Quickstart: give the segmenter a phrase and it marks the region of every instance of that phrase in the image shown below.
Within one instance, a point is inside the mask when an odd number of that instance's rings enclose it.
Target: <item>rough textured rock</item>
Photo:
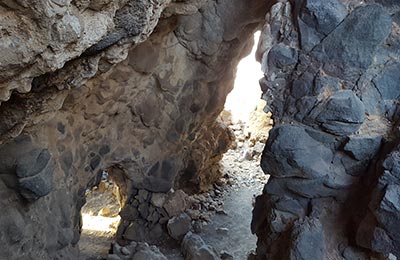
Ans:
[[[185,256],[185,260],[215,260],[220,259],[213,249],[204,242],[201,237],[197,235],[190,232],[188,233],[187,233],[183,239],[182,246],[182,250]]]
[[[301,1],[280,1],[273,6],[267,16],[258,48],[257,57],[261,63],[265,76],[260,82],[264,98],[267,102],[266,111],[271,111],[275,125],[271,131],[263,152],[261,164],[264,172],[271,175],[262,195],[257,198],[253,214],[252,231],[258,235],[257,255],[259,259],[362,259],[400,257],[399,221],[398,152],[398,131],[399,115],[398,98],[399,32],[399,3],[394,1],[347,1],[335,0],[323,1],[305,0]]]
[[[185,213],[184,213],[172,218],[168,221],[167,227],[170,235],[170,236],[177,240],[181,240],[190,230],[191,226],[191,218]]]
[[[108,254],[107,260],[129,259],[136,260],[168,260],[160,251],[156,246],[150,246],[146,243],[141,243],[131,242],[131,243],[123,247],[116,243],[112,246],[112,254]]]
[[[123,208],[121,212],[122,220],[117,233],[117,240],[125,245],[133,240],[150,240],[166,233],[165,227],[169,217],[161,199],[152,199],[152,193],[165,193],[182,188],[187,192],[194,192],[205,188],[218,177],[218,171],[210,170],[228,147],[232,138],[230,131],[216,120],[223,107],[226,96],[232,87],[237,63],[251,49],[253,32],[261,26],[270,3],[261,0],[209,1],[130,0],[112,1],[60,1],[39,0],[35,1],[3,1],[0,5],[1,32],[0,79],[0,188],[2,213],[0,217],[0,259],[77,259],[80,224],[80,210],[85,201],[85,191],[100,181],[101,170],[107,170],[111,179],[119,186]]]
[[[399,216],[399,132],[400,4],[394,0],[334,0],[324,1],[310,0],[274,1],[252,0],[198,0],[182,1],[156,0],[82,1],[41,0],[29,1],[20,0],[0,2],[0,43],[0,187],[0,259],[77,259],[79,252],[80,210],[85,201],[85,191],[100,181],[102,170],[108,170],[111,179],[119,186],[122,207],[117,239],[124,246],[136,241],[155,241],[165,236],[168,220],[184,211],[170,204],[172,194],[195,192],[207,188],[219,175],[213,167],[232,140],[231,131],[216,120],[231,89],[237,63],[250,50],[252,34],[264,23],[257,56],[265,76],[260,82],[267,105],[265,112],[272,112],[275,125],[263,151],[261,166],[271,176],[261,196],[256,199],[252,229],[259,237],[257,253],[260,259],[303,259],[318,258],[353,259],[357,257],[400,257]],[[189,232],[184,247],[188,255],[205,254],[206,259],[218,259],[214,252]],[[142,249],[137,258],[161,257],[153,250]],[[315,253],[310,256],[310,244],[303,241],[311,241]]]
[[[300,221],[294,223],[293,229],[291,233],[292,237],[291,236],[292,243],[291,248],[289,254],[289,259],[316,259],[324,259],[324,233],[322,229],[322,226],[317,219],[305,219],[303,223],[301,219]]]

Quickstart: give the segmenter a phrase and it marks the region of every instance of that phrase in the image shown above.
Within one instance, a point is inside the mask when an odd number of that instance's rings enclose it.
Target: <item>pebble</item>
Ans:
[[[121,260],[121,259],[118,255],[114,254],[110,254],[112,255],[108,255],[107,260]]]
[[[217,214],[224,215],[228,215],[228,214],[225,210],[221,209],[217,209],[216,212]]]
[[[105,207],[101,209],[98,214],[100,216],[109,217],[111,215],[111,211],[109,207]]]
[[[203,227],[202,223],[198,221],[194,221],[192,225],[193,229],[195,233],[200,234],[202,231]]]
[[[234,259],[232,255],[224,251],[220,254],[221,260],[232,260]]]
[[[216,231],[217,233],[226,235],[227,233],[228,235],[229,229],[227,228],[217,228]]]
[[[128,248],[124,247],[121,248],[121,253],[126,256],[130,255],[131,253]]]

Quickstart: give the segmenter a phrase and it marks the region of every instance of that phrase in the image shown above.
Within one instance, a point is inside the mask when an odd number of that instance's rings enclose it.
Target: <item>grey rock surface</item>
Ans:
[[[182,242],[182,250],[185,256],[185,260],[215,260],[220,259],[217,254],[213,251],[213,249],[204,242],[201,237],[197,235],[190,232],[185,235],[185,236]]]
[[[257,254],[260,259],[361,259],[377,257],[399,256],[397,229],[399,222],[397,205],[398,191],[398,179],[395,175],[398,139],[399,105],[392,101],[398,97],[398,49],[399,21],[393,13],[398,13],[400,4],[392,1],[307,1],[279,1],[271,8],[262,32],[257,54],[265,75],[260,81],[263,97],[267,102],[266,111],[271,111],[275,125],[271,131],[262,155],[261,166],[265,173],[271,175],[262,195],[257,198],[253,212],[252,231],[258,235]],[[283,62],[275,62],[278,53]],[[292,248],[288,256],[286,248]]]
[[[311,259],[309,260],[315,259],[315,260],[324,258],[325,245],[324,244],[324,234],[321,223],[316,219],[305,219],[295,223],[292,232],[292,244],[290,250],[290,254],[289,259],[304,259],[302,260]]]
[[[185,213],[184,213],[172,218],[168,221],[167,227],[170,236],[177,240],[181,240],[190,230],[191,226],[191,218]]]

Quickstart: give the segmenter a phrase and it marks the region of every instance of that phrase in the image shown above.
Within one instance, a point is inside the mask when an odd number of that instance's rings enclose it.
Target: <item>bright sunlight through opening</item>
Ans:
[[[250,113],[256,108],[257,102],[261,97],[262,92],[261,92],[258,80],[264,76],[261,70],[261,65],[255,60],[255,56],[258,40],[260,36],[260,31],[257,31],[254,35],[254,45],[251,53],[240,61],[238,68],[233,90],[228,96],[225,105],[225,110],[231,111],[233,123],[238,121],[247,122],[249,119]]]

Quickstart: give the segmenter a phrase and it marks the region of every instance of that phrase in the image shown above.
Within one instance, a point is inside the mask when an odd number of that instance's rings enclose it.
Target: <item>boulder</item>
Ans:
[[[325,259],[325,252],[324,233],[321,224],[318,219],[312,218],[306,218],[303,220],[295,222],[291,235],[292,244],[289,250],[290,252],[289,260],[318,260]]]
[[[191,225],[191,218],[185,213],[180,214],[180,215],[173,217],[168,221],[167,226],[169,235],[176,240],[180,240],[190,231]]]
[[[182,242],[182,250],[184,254],[185,258],[185,260],[218,260],[220,259],[213,249],[210,246],[206,245],[202,238],[198,235],[191,233],[193,232],[188,232],[185,236]]]
[[[332,96],[330,96],[322,111],[318,116],[316,120],[322,124],[322,127],[326,129],[327,131],[337,135],[346,135],[351,134],[358,130],[364,121],[365,117],[365,109],[364,105],[361,100],[357,97],[353,91],[350,90],[336,91]]]
[[[332,151],[321,143],[315,140],[307,133],[303,127],[297,125],[287,124],[282,124],[284,125],[276,126],[270,133],[270,137],[262,156],[261,166],[265,173],[267,173],[277,177],[298,177],[306,179],[321,178],[325,176],[331,171],[330,166],[333,155]]]
[[[137,247],[137,251],[133,256],[132,260],[168,260],[160,251],[157,247],[153,246],[149,246],[146,244],[141,244]]]
[[[167,197],[163,206],[166,211],[170,217],[176,216],[184,211],[187,207],[187,195],[184,191],[180,190],[177,190],[177,191],[169,193]]]

